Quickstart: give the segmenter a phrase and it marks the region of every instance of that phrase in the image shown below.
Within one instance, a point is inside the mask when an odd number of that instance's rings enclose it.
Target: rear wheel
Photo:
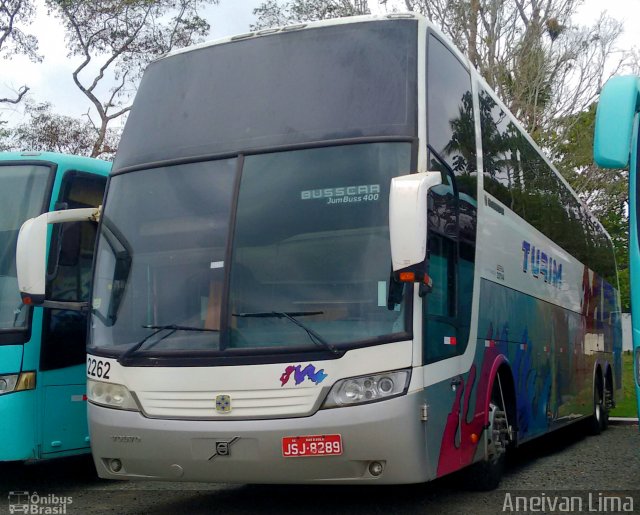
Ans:
[[[601,389],[598,383],[594,387],[594,393],[593,398],[594,408],[593,414],[589,420],[589,433],[593,435],[599,435],[606,427],[608,423],[608,412],[606,408],[606,404],[601,393]]]
[[[603,400],[603,415],[601,420],[601,424],[602,430],[606,430],[608,427],[610,411],[614,406],[613,397],[613,393],[611,385],[608,380],[603,391],[604,395]]]

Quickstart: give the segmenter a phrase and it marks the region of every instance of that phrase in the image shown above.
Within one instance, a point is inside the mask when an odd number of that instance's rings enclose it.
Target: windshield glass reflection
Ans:
[[[51,169],[46,166],[22,165],[2,165],[0,169],[0,330],[25,328],[27,323],[27,309],[23,304],[19,293],[16,266],[16,250],[18,234],[22,224],[28,219],[35,217],[42,213]]]
[[[93,301],[92,347],[146,355],[166,351],[287,351],[319,349],[330,352],[366,341],[382,341],[406,332],[403,304],[394,311],[387,310],[387,291],[390,268],[388,202],[391,177],[410,171],[411,143],[370,143],[245,156],[236,199],[234,203],[237,159],[196,163],[133,172],[112,177],[98,248]],[[234,226],[233,249],[228,248],[229,225]],[[232,205],[237,207],[232,221]]]

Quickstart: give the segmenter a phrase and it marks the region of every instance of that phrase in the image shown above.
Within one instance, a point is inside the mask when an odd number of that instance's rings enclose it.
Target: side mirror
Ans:
[[[389,209],[389,219],[392,265],[392,271],[387,304],[388,309],[392,309],[401,301],[404,282],[420,283],[419,295],[424,296],[431,290],[431,280],[426,272],[427,234],[427,196],[429,189],[442,184],[442,174],[438,172],[422,172],[414,174],[393,178],[391,185]]]
[[[47,236],[49,224],[84,221],[98,221],[100,213],[100,208],[87,208],[81,209],[48,212],[24,222],[20,230],[17,243],[16,260],[18,284],[24,304],[31,305],[46,305],[50,303],[50,307],[62,307],[57,304],[64,305],[63,309],[73,309],[72,303],[60,303],[46,302],[45,294],[47,271]]]
[[[640,77],[632,76],[616,76],[608,80],[601,92],[596,114],[594,145],[594,159],[597,165],[603,168],[626,168],[629,162],[634,114],[640,111]]]
[[[433,187],[442,184],[442,174],[438,172],[423,172],[415,174],[392,178],[389,208],[389,218],[392,266],[394,272],[399,272],[417,265],[421,265],[425,261],[427,248],[427,192]]]

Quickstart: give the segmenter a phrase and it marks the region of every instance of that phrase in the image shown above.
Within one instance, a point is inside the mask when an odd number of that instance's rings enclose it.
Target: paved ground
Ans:
[[[215,484],[135,482],[111,482],[97,479],[91,462],[88,458],[73,459],[16,467],[0,466],[0,514],[9,512],[9,491],[28,491],[50,501],[49,506],[40,501],[40,513],[90,514],[180,514],[187,515],[204,513],[237,514],[365,514],[369,515],[398,513],[443,514],[473,514],[553,512],[548,503],[555,501],[561,503],[573,496],[573,511],[609,513],[623,512],[630,507],[628,496],[633,496],[633,511],[640,513],[640,433],[637,425],[621,424],[612,426],[599,437],[585,436],[581,426],[574,426],[523,446],[510,458],[505,476],[499,489],[491,493],[472,492],[464,489],[461,476],[455,475],[427,484],[398,487],[258,486]],[[72,503],[66,505],[66,512],[45,510],[61,507],[60,498],[70,496]],[[543,510],[536,504],[529,504],[524,511],[524,499],[531,503],[543,502]]]

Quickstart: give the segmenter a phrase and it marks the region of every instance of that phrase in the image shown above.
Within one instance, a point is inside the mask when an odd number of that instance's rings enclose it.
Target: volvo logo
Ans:
[[[220,413],[229,413],[231,410],[231,399],[229,395],[217,395],[215,400],[216,406],[216,411]]]
[[[219,456],[230,456],[230,451],[231,447],[234,443],[240,439],[239,437],[235,437],[230,440],[221,440],[215,442],[215,450],[212,456],[207,460],[210,461]]]

